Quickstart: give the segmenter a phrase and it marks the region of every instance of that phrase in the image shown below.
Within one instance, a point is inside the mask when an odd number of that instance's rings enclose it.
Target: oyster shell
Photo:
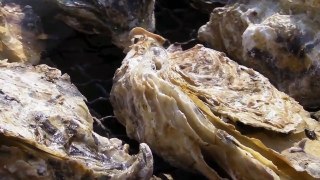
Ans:
[[[70,81],[67,75],[61,75],[60,71],[45,65],[34,66],[28,66],[17,63],[7,63],[1,60],[0,65],[0,164],[0,177],[6,179],[92,179],[106,179],[106,178],[117,179],[138,178],[136,179],[151,178],[153,169],[153,160],[151,152],[146,144],[141,144],[139,153],[135,155],[128,155],[128,145],[123,145],[121,141],[115,138],[109,139],[101,136],[93,132],[93,120],[84,102],[84,98],[76,88]]]
[[[111,93],[111,101],[114,108],[114,112],[119,121],[126,126],[127,134],[140,142],[146,142],[155,152],[174,165],[190,169],[195,169],[211,179],[217,179],[221,177],[208,165],[211,160],[215,162],[227,172],[232,179],[307,179],[320,178],[320,159],[319,144],[320,126],[318,122],[310,118],[308,113],[292,98],[276,89],[265,77],[253,70],[240,65],[226,57],[225,54],[199,45],[184,51],[174,45],[166,49],[162,47],[164,39],[157,35],[146,32],[140,28],[136,28],[130,33],[136,43],[132,45],[120,68],[115,72],[114,81]],[[305,132],[311,133],[313,137],[308,136]]]
[[[73,28],[82,32],[96,34],[105,34],[111,37],[112,42],[116,45],[123,48],[128,46],[130,42],[128,38],[128,34],[131,29],[138,26],[143,27],[153,32],[155,27],[154,16],[154,6],[155,0],[116,0],[118,1],[110,0],[49,0],[55,2],[61,9],[59,16],[60,19]]]
[[[154,6],[155,0],[119,0],[115,1],[111,0],[46,0],[42,1],[34,0],[0,0],[0,39],[2,43],[0,59],[6,58],[10,61],[27,62],[34,64],[38,64],[41,52],[44,48],[41,40],[46,39],[51,35],[44,34],[41,25],[41,18],[51,16],[52,21],[59,19],[74,29],[89,34],[101,34],[111,38],[112,43],[122,48],[127,47],[130,42],[128,38],[128,34],[131,29],[137,26],[143,27],[151,31],[155,29],[154,14]]]
[[[214,48],[220,51],[226,52],[231,58],[248,67],[250,67],[260,72],[268,78],[277,88],[293,97],[305,107],[312,108],[320,106],[320,86],[319,82],[320,74],[319,62],[320,52],[319,40],[320,36],[320,17],[318,11],[320,6],[318,1],[293,1],[289,0],[271,1],[237,0],[224,7],[218,8],[213,11],[211,15],[210,21],[199,29],[199,39],[208,43]]]
[[[43,50],[43,45],[39,37],[43,34],[41,25],[41,21],[38,15],[34,13],[34,12],[31,6],[22,6],[18,4],[12,3],[0,2],[0,59],[7,59],[11,62],[20,62],[36,64],[39,62],[40,58],[41,51]]]

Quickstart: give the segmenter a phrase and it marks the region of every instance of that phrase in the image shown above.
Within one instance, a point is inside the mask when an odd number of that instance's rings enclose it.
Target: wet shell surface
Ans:
[[[319,137],[320,127],[317,121],[309,117],[309,113],[305,111],[299,103],[284,93],[279,91],[263,76],[254,70],[240,65],[225,56],[225,54],[199,45],[184,51],[180,47],[172,45],[167,49],[162,46],[164,38],[147,32],[140,28],[135,28],[131,33],[134,42],[114,77],[114,82],[111,93],[111,100],[115,115],[126,128],[128,136],[147,144],[158,154],[173,165],[197,171],[211,179],[217,179],[221,177],[210,164],[211,160],[219,166],[233,179],[307,179],[320,178],[320,146]]]
[[[115,138],[109,139],[101,136],[93,132],[93,119],[88,110],[83,97],[73,84],[70,83],[69,76],[65,74],[62,76],[60,71],[45,65],[33,66],[29,66],[18,63],[8,63],[4,61],[0,61],[0,155],[0,177],[4,179],[96,179],[127,179],[134,178],[138,179],[151,177],[153,170],[153,160],[151,152],[149,148],[146,144],[140,144],[140,151],[135,155],[128,155],[128,145],[124,144],[120,140]]]

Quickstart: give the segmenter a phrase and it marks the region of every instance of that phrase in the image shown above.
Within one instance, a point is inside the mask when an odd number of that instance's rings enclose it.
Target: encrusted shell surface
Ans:
[[[0,177],[6,179],[97,179],[122,179],[135,178],[140,179],[152,177],[153,165],[153,160],[151,152],[149,148],[146,144],[141,144],[139,153],[135,155],[128,155],[128,145],[123,145],[121,141],[115,138],[109,139],[101,136],[93,132],[93,120],[84,101],[84,97],[80,93],[70,82],[68,75],[61,75],[60,71],[45,65],[33,66],[28,66],[18,63],[8,63],[0,60]]]
[[[225,7],[217,8],[212,12],[210,21],[199,29],[199,39],[209,43],[213,48],[227,53],[228,56],[242,64],[258,71],[264,75],[280,90],[285,92],[294,98],[304,106],[310,108],[320,107],[320,70],[319,66],[320,48],[319,42],[320,34],[320,16],[318,12],[320,5],[319,1],[315,0],[311,1],[293,1],[287,0],[273,1],[238,0],[232,2]]]
[[[320,154],[317,150],[320,127],[318,122],[310,118],[308,113],[292,98],[276,89],[269,81],[258,72],[240,65],[226,57],[223,53],[199,45],[187,50],[182,50],[178,47],[172,46],[167,49],[162,47],[163,38],[136,28],[130,33],[137,43],[133,45],[114,76],[114,83],[111,93],[111,101],[114,108],[114,112],[119,121],[126,126],[127,134],[131,137],[148,144],[157,153],[174,165],[189,169],[195,169],[211,179],[216,179],[220,178],[213,168],[209,166],[208,162],[213,161],[225,170],[232,179],[307,179],[320,178]],[[310,133],[315,136],[311,137],[306,132]]]

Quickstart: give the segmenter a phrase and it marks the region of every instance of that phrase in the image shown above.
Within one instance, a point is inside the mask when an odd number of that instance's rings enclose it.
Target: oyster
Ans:
[[[104,34],[109,36],[114,44],[120,47],[126,47],[130,41],[128,38],[128,34],[131,29],[137,26],[143,27],[151,31],[153,31],[155,27],[154,20],[154,6],[155,0],[116,0],[118,1],[110,0],[50,0],[57,4],[61,10],[58,16],[60,19],[73,28],[82,32],[96,34]]]
[[[12,3],[6,3],[1,1],[0,4],[0,56],[1,59],[7,59],[11,62],[28,62],[36,65],[39,61],[41,52],[43,49],[43,45],[41,41],[41,35],[43,34],[41,25],[41,21],[38,15],[34,13],[34,12],[31,6],[22,6],[18,4]]]
[[[107,0],[46,0],[42,1],[34,0],[0,0],[0,38],[1,42],[0,51],[1,59],[7,58],[9,61],[28,62],[34,64],[39,62],[41,53],[44,49],[43,40],[45,40],[51,35],[43,33],[41,22],[41,18],[45,18],[54,21],[58,18],[71,27],[82,32],[92,34],[100,34],[108,36],[114,44],[120,47],[126,47],[130,41],[128,38],[128,33],[133,27],[140,26],[152,31],[155,29],[154,18],[154,0],[119,0],[117,1]],[[50,25],[56,25],[56,23]]]
[[[147,32],[139,27],[132,30],[131,35],[136,43],[132,45],[120,68],[115,72],[114,81],[111,93],[111,102],[113,106],[115,115],[126,128],[128,136],[148,144],[155,152],[174,165],[189,169],[195,169],[211,179],[221,178],[209,164],[213,161],[223,168],[232,179],[307,179],[320,178],[320,153],[319,148],[320,124],[312,118],[294,99],[276,89],[265,77],[253,70],[240,65],[226,57],[225,54],[199,45],[185,51],[173,45],[166,49],[161,46],[165,40],[160,36]]]
[[[320,17],[318,11],[320,5],[318,1],[300,1],[282,0],[278,1],[274,0],[269,1],[241,0],[237,0],[224,7],[213,10],[210,21],[199,29],[199,39],[209,43],[213,48],[227,53],[231,58],[248,67],[255,69],[264,75],[280,90],[285,92],[294,98],[307,108],[314,108],[320,106],[320,70],[319,66],[320,48],[319,41],[320,35]]]
[[[146,144],[140,144],[140,152],[135,155],[128,155],[128,145],[123,145],[119,139],[102,137],[93,132],[93,120],[84,102],[84,98],[76,88],[75,86],[71,84],[67,75],[61,75],[60,71],[45,65],[34,66],[28,66],[18,63],[7,63],[1,60],[0,65],[0,164],[0,175],[1,179],[93,179],[107,179],[105,178],[117,179],[138,178],[136,179],[151,178],[153,169],[153,160],[151,152]]]

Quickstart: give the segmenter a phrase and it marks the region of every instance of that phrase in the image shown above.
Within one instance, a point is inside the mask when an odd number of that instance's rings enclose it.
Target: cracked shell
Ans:
[[[269,81],[258,72],[240,65],[226,57],[225,54],[199,45],[187,50],[183,50],[179,47],[173,45],[166,49],[162,46],[164,38],[147,32],[140,28],[136,28],[130,33],[136,43],[131,46],[121,66],[115,73],[114,82],[111,93],[111,99],[115,115],[126,128],[127,134],[140,142],[145,142],[158,154],[173,165],[192,170],[196,170],[210,179],[218,179],[222,177],[210,165],[212,160],[219,166],[233,179],[307,179],[320,178],[320,168],[319,135],[320,127],[318,122],[310,118],[308,113],[292,98],[276,89]],[[309,138],[307,131],[315,136]]]
[[[71,84],[69,78],[66,74],[62,76],[60,71],[45,65],[34,66],[29,66],[18,63],[8,63],[1,60],[0,68],[0,177],[6,179],[106,179],[126,179],[131,178],[142,179],[151,177],[153,169],[153,160],[151,152],[149,148],[146,144],[140,144],[140,150],[138,154],[134,155],[128,155],[128,145],[123,145],[121,141],[115,138],[109,139],[101,136],[93,132],[93,119],[88,110],[83,97],[73,84]]]

